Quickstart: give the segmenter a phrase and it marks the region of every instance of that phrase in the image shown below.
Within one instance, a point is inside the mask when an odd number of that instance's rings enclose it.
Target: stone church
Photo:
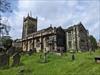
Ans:
[[[57,52],[61,51],[65,51],[66,50],[65,47],[66,49],[65,45],[66,47],[65,42],[66,44],[65,39],[65,32],[61,27],[57,27],[56,29],[56,27],[52,27],[52,25],[49,25],[51,26],[47,28],[42,30],[37,31],[37,18],[32,18],[32,17],[28,15],[25,19],[24,17],[23,23],[23,27],[22,38],[22,47],[23,51],[36,50],[36,52],[39,52],[44,50],[49,51],[56,51],[54,52],[58,51]]]
[[[52,26],[51,24],[49,28],[48,26],[48,28],[37,31],[37,24],[38,20],[37,16],[36,18],[34,18],[29,15],[27,17],[23,18],[23,25],[22,40],[22,47],[23,51],[28,51],[32,50],[37,52],[44,51],[62,52],[65,52],[67,50],[71,50],[71,49],[79,51],[77,50],[88,50],[89,48],[88,44],[89,38],[88,40],[89,34],[87,30],[86,30],[82,24],[82,23],[77,24],[79,25],[75,25],[66,29],[63,29],[61,26],[57,27],[52,27]]]

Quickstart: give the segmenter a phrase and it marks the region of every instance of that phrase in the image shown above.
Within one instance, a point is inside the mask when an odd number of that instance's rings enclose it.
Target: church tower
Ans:
[[[33,17],[28,14],[26,18],[23,18],[23,26],[22,39],[28,36],[28,35],[37,31],[37,17],[35,18],[31,18]]]

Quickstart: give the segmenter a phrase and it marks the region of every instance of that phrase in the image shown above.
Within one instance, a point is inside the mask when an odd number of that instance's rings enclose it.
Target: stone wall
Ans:
[[[84,25],[75,25],[77,26],[73,26],[67,29],[66,32],[66,40],[67,38],[66,43],[67,50],[74,50],[78,51],[79,50],[83,51],[87,50],[85,51],[89,50],[89,34],[87,30],[82,26]]]

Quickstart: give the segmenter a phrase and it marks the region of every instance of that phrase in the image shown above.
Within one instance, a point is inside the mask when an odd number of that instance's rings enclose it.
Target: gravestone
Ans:
[[[44,51],[44,54],[43,59],[45,64],[47,61],[47,56],[49,52],[50,51],[46,50],[46,47]]]
[[[71,53],[71,59],[74,60],[75,60],[75,51],[73,50],[69,52]]]
[[[72,60],[75,60],[75,56],[76,55],[72,54]]]
[[[11,56],[16,52],[15,47],[10,47],[7,51],[6,53],[10,56]]]
[[[95,61],[96,63],[100,63],[100,56],[96,56],[95,59]]]
[[[9,66],[9,55],[8,55],[5,53],[0,53],[0,67],[7,66]]]
[[[47,53],[45,52],[43,57],[44,61],[45,64],[47,61]]]
[[[13,56],[13,62],[12,66],[15,66],[20,64],[20,59],[21,57],[19,53],[17,51]]]
[[[47,56],[49,52],[48,50],[47,52],[46,48],[41,55],[40,53],[40,58],[42,63],[47,63]]]
[[[58,56],[62,56],[62,54],[57,52],[58,53],[54,53]]]

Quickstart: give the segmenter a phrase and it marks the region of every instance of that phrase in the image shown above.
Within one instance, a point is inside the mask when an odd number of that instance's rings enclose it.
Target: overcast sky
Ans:
[[[36,18],[37,15],[38,19],[38,30],[49,27],[51,23],[53,27],[54,26],[57,26],[55,27],[62,26],[62,28],[68,28],[68,27],[76,24],[80,22],[81,21],[85,27],[85,28],[89,30],[89,33],[93,35],[98,41],[99,37],[100,23],[100,0],[9,0],[12,4],[13,13],[7,13],[3,14],[3,16],[8,18],[9,24],[12,27],[10,31],[10,35],[15,39],[17,38],[21,38],[22,34],[23,18],[27,16],[27,14],[31,12],[32,17]]]

